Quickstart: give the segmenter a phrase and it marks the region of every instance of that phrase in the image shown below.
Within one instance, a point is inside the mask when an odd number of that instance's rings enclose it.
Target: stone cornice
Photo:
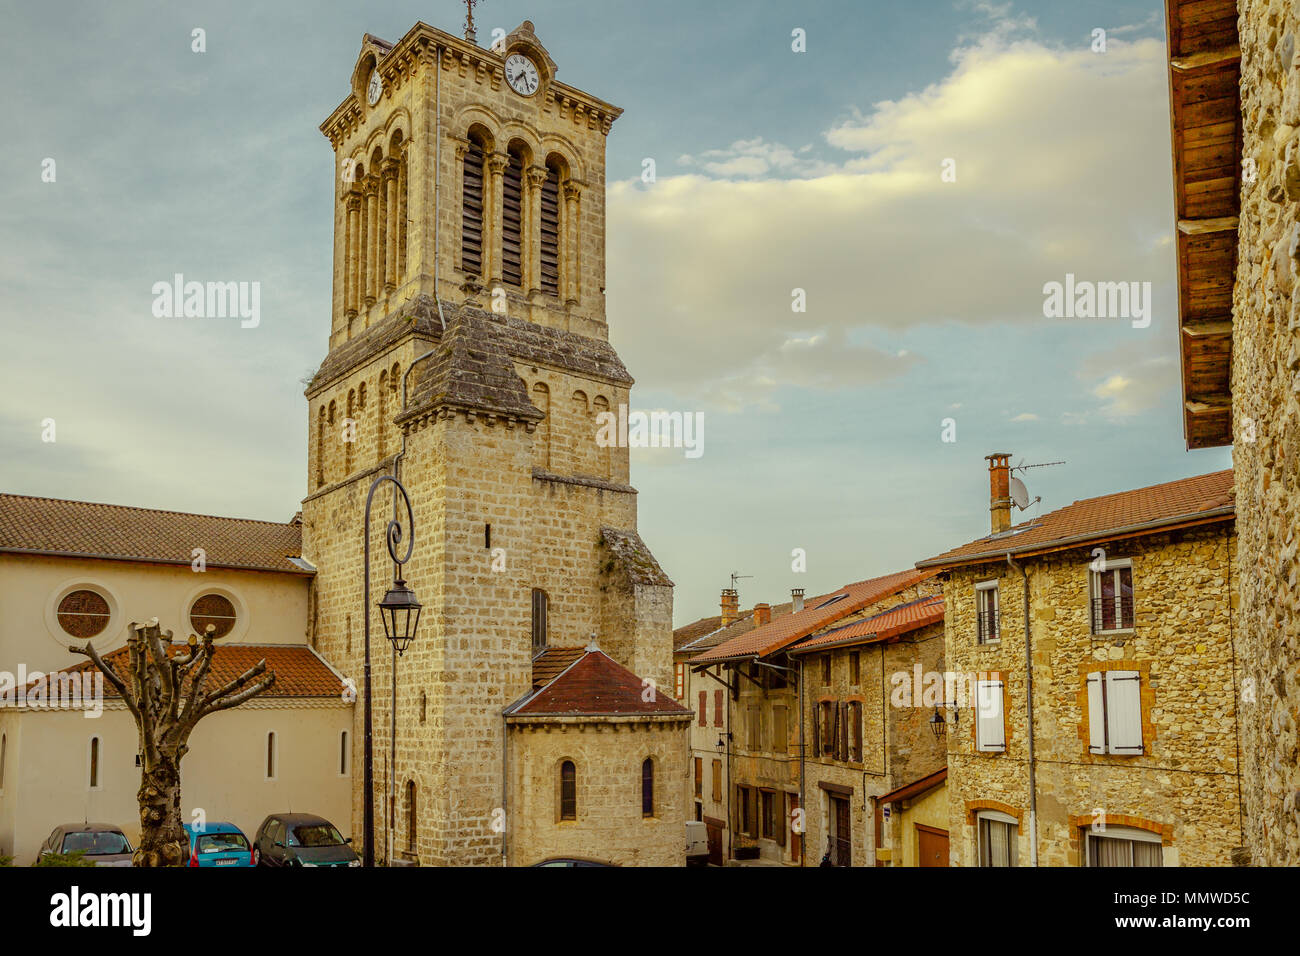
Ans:
[[[439,52],[442,69],[447,70],[458,69],[462,76],[471,73],[497,90],[504,82],[504,56],[418,21],[388,53],[378,59],[377,68],[385,84],[385,97],[400,87],[407,78],[417,76],[420,65],[431,61],[435,50]],[[623,113],[622,109],[576,88],[552,79],[546,89],[538,92],[546,98],[542,110],[558,110],[577,124],[581,124],[607,135],[613,123]],[[321,131],[336,149],[364,121],[364,111],[354,91],[350,93],[320,126]]]

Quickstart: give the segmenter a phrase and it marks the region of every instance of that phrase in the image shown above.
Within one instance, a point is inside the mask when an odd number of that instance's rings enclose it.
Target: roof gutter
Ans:
[[[1062,549],[1071,545],[1088,543],[1162,528],[1206,524],[1224,518],[1235,517],[1235,505],[1227,505],[1193,515],[1184,515],[1062,538],[1027,546],[1017,549],[1000,549],[953,558],[935,558],[916,563],[916,568],[954,568],[969,564],[995,560],[1013,554],[1028,556]]]

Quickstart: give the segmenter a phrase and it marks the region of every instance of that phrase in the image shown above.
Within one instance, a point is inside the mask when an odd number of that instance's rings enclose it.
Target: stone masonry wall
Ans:
[[[1295,865],[1300,862],[1300,601],[1297,529],[1300,522],[1300,262],[1300,9],[1284,0],[1240,0],[1240,21],[1243,158],[1253,158],[1259,174],[1253,183],[1243,183],[1233,326],[1234,461],[1240,541],[1241,612],[1237,650],[1242,664],[1242,776],[1247,844],[1257,865]]]
[[[1022,561],[1029,574],[1040,866],[1080,865],[1080,832],[1101,812],[1111,825],[1129,825],[1162,833],[1165,865],[1226,865],[1240,837],[1232,628],[1236,602],[1230,524],[1107,543],[1107,560],[1131,559],[1136,628],[1127,633],[1095,638],[1090,632],[1090,547]],[[948,669],[966,675],[1000,673],[1005,683],[1006,752],[980,753],[975,751],[973,711],[968,704],[948,733],[951,865],[969,866],[977,863],[972,811],[983,806],[1019,817],[1019,865],[1031,865],[1022,576],[1004,563],[953,570],[945,585]],[[1087,744],[1086,673],[1111,667],[1142,672],[1144,754],[1137,756],[1092,755]],[[998,580],[1001,618],[1000,641],[979,646],[976,639],[975,583]]]

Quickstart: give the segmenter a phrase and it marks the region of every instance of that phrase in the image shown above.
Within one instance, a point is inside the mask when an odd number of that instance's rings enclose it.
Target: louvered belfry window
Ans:
[[[520,154],[512,151],[503,176],[502,237],[502,278],[505,283],[518,287],[522,285],[522,208],[523,162]]]
[[[471,141],[465,154],[463,176],[462,241],[462,270],[468,274],[483,276],[484,174],[484,151],[479,143]]]
[[[540,222],[540,269],[541,289],[545,294],[559,296],[560,186],[558,170],[554,167],[547,167],[547,176],[542,186]]]

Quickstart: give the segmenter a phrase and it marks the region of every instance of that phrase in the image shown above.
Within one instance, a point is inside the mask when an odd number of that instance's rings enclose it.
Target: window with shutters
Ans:
[[[821,656],[821,669],[822,683],[828,686],[831,682],[832,669],[831,666],[832,662],[830,653]]]
[[[712,798],[715,803],[721,803],[722,799],[722,763],[720,759],[714,759],[712,762]]]
[[[751,705],[747,710],[747,748],[752,751],[757,751],[761,749],[761,709],[757,706]]]
[[[512,147],[508,154],[508,161],[503,173],[501,256],[502,280],[507,284],[518,287],[522,285],[522,257],[524,226],[523,217],[523,180],[524,160],[520,151]]]
[[[685,662],[679,662],[675,664],[675,698],[681,701],[684,697],[685,691]]]
[[[976,682],[976,711],[975,718],[976,750],[980,752],[1004,752],[1006,747],[1004,713],[1004,682],[1000,680],[982,680]]]
[[[759,794],[760,803],[761,837],[768,839],[775,839],[776,825],[774,804],[775,793],[770,790],[762,790]]]
[[[531,638],[533,659],[537,657],[547,649],[548,639],[548,608],[549,600],[547,592],[541,589],[533,588],[532,594]]]
[[[849,654],[849,683],[853,686],[860,686],[860,652],[852,650]]]
[[[862,703],[858,701],[851,701],[848,706],[851,744],[849,759],[854,762],[859,763],[863,762],[863,738],[862,715]]]
[[[701,690],[698,695],[699,704],[698,705],[698,725],[703,727],[707,725],[707,691]]]
[[[565,761],[561,764],[560,773],[560,821],[576,820],[576,769],[573,761]]]
[[[1090,673],[1086,676],[1089,738],[1089,751],[1094,754],[1141,755],[1144,751],[1141,692],[1142,684],[1140,672],[1135,670],[1110,670]]]
[[[774,753],[786,754],[788,747],[787,710],[785,706],[775,704],[772,708],[772,739],[771,748]]]
[[[836,707],[837,719],[835,755],[837,760],[847,761],[849,754],[849,709],[846,701],[836,701]]]
[[[1018,849],[1018,824],[1015,818],[1008,815],[991,811],[977,813],[977,828],[978,858],[980,867],[1017,867]]]
[[[694,795],[697,799],[702,797],[703,787],[703,758],[699,757],[694,757]]]
[[[982,644],[998,642],[1000,638],[999,590],[997,581],[981,582],[976,585],[977,635],[977,643]]]
[[[1090,569],[1090,585],[1092,630],[1095,634],[1134,629],[1134,599],[1131,562],[1127,559],[1115,560],[1101,558],[1097,563],[1104,566],[1104,570]]]
[[[1161,836],[1156,833],[1129,827],[1107,826],[1103,829],[1090,828],[1086,832],[1086,865],[1093,867],[1163,867],[1163,852]]]
[[[543,293],[554,296],[559,296],[560,238],[560,173],[556,166],[548,163],[546,178],[541,187],[540,218],[540,288]]]
[[[835,730],[837,725],[834,701],[822,701],[818,703],[817,718],[814,725],[816,737],[814,751],[827,756],[834,754],[835,736]]]
[[[724,692],[721,688],[714,691],[714,726],[720,728],[724,726],[724,720],[723,716],[724,712]]]
[[[463,272],[483,277],[484,190],[486,154],[482,143],[471,137],[463,163],[462,186],[462,254],[461,267]]]

